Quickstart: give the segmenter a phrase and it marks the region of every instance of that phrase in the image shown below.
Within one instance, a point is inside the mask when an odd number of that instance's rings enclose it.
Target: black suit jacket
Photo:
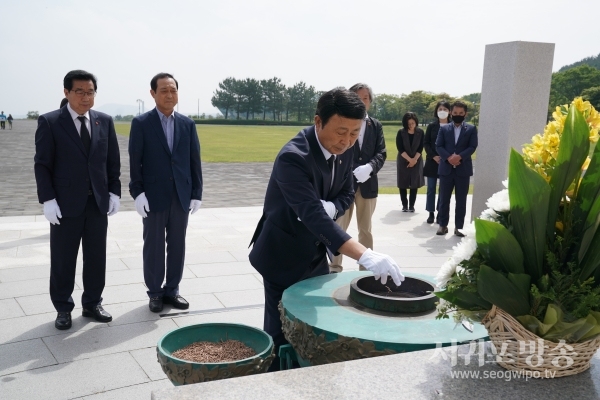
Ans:
[[[284,146],[276,158],[266,192],[263,214],[250,243],[254,245],[250,253],[250,262],[254,267],[266,280],[281,285],[288,286],[296,282],[308,271],[321,243],[327,246],[334,254],[350,237],[326,213],[320,200],[332,201],[338,211],[337,217],[342,216],[354,199],[352,168],[353,151],[347,151],[336,159],[334,181],[331,187],[331,173],[317,140],[314,125],[300,132]]]
[[[383,166],[387,156],[386,148],[382,125],[377,119],[368,117],[366,124],[362,148],[359,146],[358,139],[353,147],[353,170],[359,166],[367,164],[371,165],[373,169],[371,176],[366,182],[358,183],[355,177],[353,177],[355,192],[360,186],[360,191],[363,198],[376,198],[378,195],[378,179],[377,174]]]
[[[154,109],[133,119],[131,126],[129,144],[130,166],[130,193],[134,199],[144,191],[148,200],[150,211],[155,212],[163,211],[170,206],[174,188],[177,192],[182,208],[188,212],[191,199],[201,200],[203,187],[200,154],[200,145],[194,121],[180,114],[175,112],[173,150],[169,149],[164,131],[157,110]]]
[[[120,169],[120,155],[113,121],[110,116],[93,110],[89,110],[91,131],[90,154],[86,152],[74,122],[67,107],[39,116],[35,139],[36,153],[34,159],[34,170],[36,179],[38,198],[40,203],[56,198],[63,217],[75,217],[83,214],[88,198],[90,185],[101,213],[107,213],[109,204],[109,192],[121,196]]]
[[[426,129],[424,140],[424,147],[426,155],[425,165],[423,171],[425,176],[438,178],[438,163],[432,158],[438,155],[436,148],[436,141],[440,127],[440,123],[436,121],[428,125]]]
[[[473,168],[471,156],[475,151],[478,145],[478,134],[475,126],[463,122],[461,128],[458,140],[455,145],[454,130],[454,123],[447,124],[440,128],[436,142],[436,149],[441,158],[437,173],[441,176],[449,175],[452,171],[454,167],[446,160],[454,153],[461,156],[460,164],[456,166],[455,171],[457,176],[473,176]]]

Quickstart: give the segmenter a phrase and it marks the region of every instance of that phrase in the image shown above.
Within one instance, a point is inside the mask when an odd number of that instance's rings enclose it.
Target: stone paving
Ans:
[[[13,130],[0,131],[0,203],[0,216],[32,215],[41,213],[42,207],[38,202],[33,168],[33,159],[35,152],[35,130],[38,122],[31,120],[16,120],[13,124]],[[222,207],[258,206],[262,204],[273,163],[202,163],[204,181],[203,208]],[[121,211],[135,210],[133,201],[128,192],[129,175],[128,138],[117,134],[121,155],[121,178],[122,188]],[[379,174],[380,186],[396,187],[396,173],[395,160],[388,160]]]
[[[15,121],[13,132],[0,132],[0,171],[3,177],[0,185],[0,249],[0,399],[149,399],[151,391],[172,386],[156,362],[156,344],[160,337],[174,328],[202,322],[235,322],[262,327],[263,301],[262,280],[248,262],[248,243],[262,211],[262,199],[270,170],[270,164],[205,164],[205,206],[189,220],[185,268],[180,290],[191,305],[189,312],[179,313],[167,307],[161,315],[149,312],[142,271],[142,224],[126,195],[121,212],[109,218],[106,287],[103,294],[105,307],[115,318],[108,324],[101,324],[81,316],[80,300],[82,289],[80,253],[74,295],[73,327],[66,332],[54,329],[55,312],[49,298],[49,227],[37,202],[33,177],[33,134],[36,121]],[[375,249],[393,256],[403,270],[434,275],[459,240],[453,236],[440,237],[435,235],[437,226],[425,224],[424,195],[418,195],[416,213],[401,213],[398,195],[380,195],[373,221]],[[357,265],[353,260],[344,258],[346,270],[357,270]],[[357,232],[353,221],[348,232],[355,237]],[[123,162],[123,174],[127,177],[127,164]],[[123,149],[127,139],[120,137]]]
[[[54,329],[55,312],[49,298],[49,256],[48,223],[42,215],[0,217],[0,399],[149,399],[152,390],[171,386],[156,361],[155,346],[160,337],[171,329],[200,322],[236,322],[261,327],[263,311],[262,280],[248,262],[248,243],[262,211],[262,206],[249,207],[203,208],[191,217],[188,230],[185,269],[180,287],[181,293],[191,304],[189,312],[183,314],[166,307],[162,316],[149,311],[142,270],[142,219],[133,211],[123,211],[109,218],[106,287],[103,294],[105,307],[114,317],[110,324],[97,323],[81,316],[80,299],[82,291],[81,260],[78,265],[74,296],[73,327],[66,332]],[[399,209],[399,198],[394,195],[381,195],[373,220],[375,250],[391,254],[403,270],[434,275],[459,240],[453,236],[435,236],[437,226],[425,224],[424,195],[418,195],[416,213],[402,213]],[[346,257],[344,263],[346,270],[357,270],[356,262]],[[354,220],[348,232],[355,237],[356,231]]]

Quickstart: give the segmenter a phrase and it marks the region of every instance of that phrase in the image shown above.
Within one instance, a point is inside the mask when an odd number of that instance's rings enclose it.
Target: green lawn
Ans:
[[[201,145],[201,155],[203,162],[266,162],[273,161],[283,145],[306,126],[261,126],[227,125],[196,125]],[[384,134],[389,160],[395,160],[397,156],[395,140],[399,126],[384,126]],[[125,136],[129,136],[130,123],[115,122],[115,126],[117,133]]]

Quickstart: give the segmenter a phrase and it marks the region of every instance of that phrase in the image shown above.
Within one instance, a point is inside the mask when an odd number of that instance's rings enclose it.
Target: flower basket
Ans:
[[[590,368],[591,359],[600,346],[600,337],[578,343],[566,343],[562,340],[558,343],[545,340],[524,328],[521,323],[500,308],[493,306],[482,321],[496,350],[497,363],[506,369],[517,371],[531,371],[530,376],[538,378],[554,378],[578,374]]]

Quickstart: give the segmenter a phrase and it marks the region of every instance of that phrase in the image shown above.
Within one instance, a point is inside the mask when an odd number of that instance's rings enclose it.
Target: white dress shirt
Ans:
[[[358,139],[359,144],[359,148],[362,149],[362,146],[366,129],[366,125],[368,117],[368,115],[367,113],[361,124],[361,127]]]
[[[79,135],[81,135],[81,122],[78,118],[79,116],[83,116],[86,118],[85,123],[87,128],[90,135],[90,140],[91,138],[91,127],[89,111],[82,115],[80,115],[75,111],[71,108],[69,103],[67,103],[67,108],[74,122],[76,128]]]
[[[456,144],[459,138],[460,134],[462,128],[464,123],[460,123],[462,124],[457,127],[456,124],[453,124],[454,129],[454,133],[455,143]]]
[[[323,147],[320,142],[319,139],[316,128],[316,124],[315,126],[315,130],[317,141],[322,151],[326,161],[332,156],[336,157],[335,156]],[[334,160],[330,187],[331,189],[332,184],[333,184],[336,166],[335,159]]]

